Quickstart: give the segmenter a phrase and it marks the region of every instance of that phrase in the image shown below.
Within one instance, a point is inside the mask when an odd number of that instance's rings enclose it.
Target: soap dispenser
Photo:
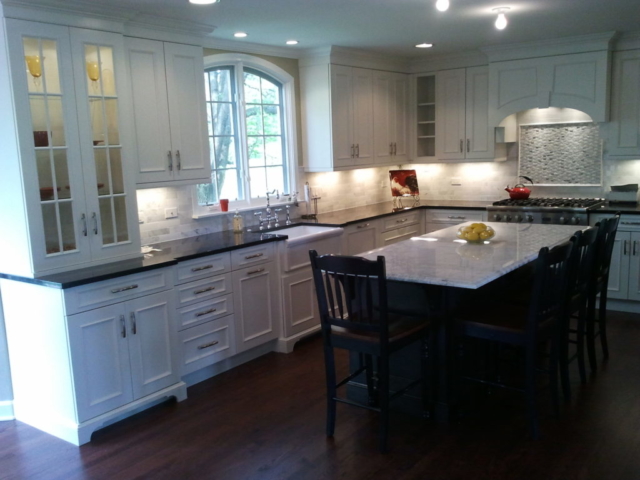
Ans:
[[[243,217],[239,214],[239,210],[237,208],[233,217],[233,232],[236,233],[242,233],[243,231]]]

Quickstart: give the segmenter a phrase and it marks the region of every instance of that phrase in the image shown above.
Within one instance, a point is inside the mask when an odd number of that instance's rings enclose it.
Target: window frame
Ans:
[[[249,173],[246,122],[246,108],[243,84],[243,73],[245,68],[257,71],[282,83],[282,113],[284,141],[283,145],[286,164],[285,171],[289,178],[289,184],[292,190],[296,191],[298,184],[297,173],[298,169],[297,144],[295,93],[294,77],[278,66],[266,60],[251,55],[234,53],[225,53],[205,56],[203,73],[208,69],[218,67],[229,67],[233,69],[236,82],[236,101],[239,125],[236,126],[239,140],[239,156],[238,161],[242,166],[241,180],[244,188],[246,199],[237,201],[230,199],[228,211],[254,209],[266,205],[266,192],[255,198],[251,198],[250,186],[248,177]],[[202,205],[198,204],[197,187],[192,186],[192,199],[193,217],[197,218],[221,213],[220,204]],[[272,197],[272,204],[279,203],[286,203],[283,198],[279,201]],[[293,192],[279,192],[283,193],[295,193]]]

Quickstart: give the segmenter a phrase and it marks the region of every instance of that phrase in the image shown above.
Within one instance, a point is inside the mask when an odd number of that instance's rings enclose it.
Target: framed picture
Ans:
[[[419,191],[417,178],[415,170],[390,170],[389,172],[392,197],[415,196],[419,196]]]

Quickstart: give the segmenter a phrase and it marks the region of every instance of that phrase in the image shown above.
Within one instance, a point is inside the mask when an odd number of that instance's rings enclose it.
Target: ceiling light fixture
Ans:
[[[449,9],[450,4],[449,0],[437,0],[435,5],[437,10],[444,12],[445,11]]]
[[[429,48],[433,47],[433,44],[429,43],[423,43],[415,45],[416,48]]]
[[[244,32],[236,32],[235,34],[234,32],[234,37],[239,38],[244,38],[248,36],[248,34]]]
[[[296,40],[287,40],[286,43],[288,45],[296,45],[300,42]]]
[[[497,18],[495,22],[495,27],[500,30],[501,30],[505,29],[508,23],[507,19],[505,15],[505,12],[509,11],[511,9],[508,7],[500,7],[492,9],[492,11],[497,13],[498,14]]]
[[[189,3],[201,5],[206,5],[220,2],[220,0],[189,0]]]

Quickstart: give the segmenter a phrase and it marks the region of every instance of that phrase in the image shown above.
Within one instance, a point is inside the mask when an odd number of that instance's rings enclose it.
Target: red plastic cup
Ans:
[[[228,199],[220,199],[219,201],[221,209],[221,211],[226,212],[228,211],[229,201]]]

